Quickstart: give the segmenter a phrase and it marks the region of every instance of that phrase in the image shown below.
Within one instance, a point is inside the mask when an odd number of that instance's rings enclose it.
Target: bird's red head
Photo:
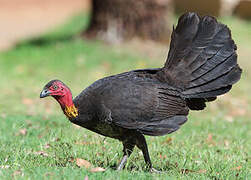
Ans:
[[[52,80],[46,84],[44,88],[40,94],[40,98],[45,98],[43,97],[51,96],[55,98],[57,100],[61,107],[67,117],[71,118],[76,117],[78,116],[78,112],[77,109],[74,104],[72,98],[72,94],[70,90],[62,81],[58,80]]]

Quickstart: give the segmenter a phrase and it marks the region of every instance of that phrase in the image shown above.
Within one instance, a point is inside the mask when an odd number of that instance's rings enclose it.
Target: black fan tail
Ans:
[[[182,93],[183,98],[187,99],[187,104],[190,109],[199,110],[204,108],[207,101],[215,99],[219,95],[223,94],[229,91],[234,83],[236,83],[240,78],[242,70],[240,68],[237,63],[236,45],[232,39],[230,30],[227,26],[217,22],[217,20],[210,16],[199,17],[196,13],[187,13],[180,17],[177,27],[173,31],[168,57],[164,67],[160,70],[159,75],[160,79],[179,89]]]

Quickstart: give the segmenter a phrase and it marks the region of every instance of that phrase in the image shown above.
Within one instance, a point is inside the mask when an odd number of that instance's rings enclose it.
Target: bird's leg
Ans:
[[[123,142],[123,157],[118,167],[117,166],[117,170],[122,170],[124,167],[127,161],[127,160],[133,151],[133,149],[135,146],[135,144],[133,143],[127,142]]]
[[[157,170],[152,167],[152,165],[150,157],[148,150],[147,144],[145,138],[142,134],[138,134],[136,141],[136,144],[137,146],[143,153],[144,158],[146,163],[148,167],[150,172],[156,173],[160,173],[161,172]]]
[[[147,145],[145,138],[142,134],[139,134],[137,137],[136,144],[137,146],[143,153],[144,158],[146,163],[148,167],[152,168],[152,164],[150,158]]]

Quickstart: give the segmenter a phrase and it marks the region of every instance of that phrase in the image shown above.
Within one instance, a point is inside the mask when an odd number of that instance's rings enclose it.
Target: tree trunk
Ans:
[[[86,32],[84,32],[84,35],[90,38],[96,38],[105,40],[111,42],[119,42],[136,36],[140,37],[144,39],[149,39],[157,41],[166,41],[169,39],[170,31],[170,27],[168,23],[168,12],[170,4],[168,0],[92,0],[92,11],[90,24]]]
[[[175,13],[180,14],[182,14],[189,11],[195,12],[202,16],[209,15],[215,16],[219,16],[220,15],[221,7],[221,1],[223,0],[173,0],[174,7],[175,11]]]

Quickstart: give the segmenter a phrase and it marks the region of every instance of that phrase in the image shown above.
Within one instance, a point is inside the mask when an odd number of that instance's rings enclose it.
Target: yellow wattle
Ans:
[[[64,111],[66,116],[69,118],[73,118],[74,116],[74,118],[78,116],[78,109],[73,105],[71,106],[66,106]]]

